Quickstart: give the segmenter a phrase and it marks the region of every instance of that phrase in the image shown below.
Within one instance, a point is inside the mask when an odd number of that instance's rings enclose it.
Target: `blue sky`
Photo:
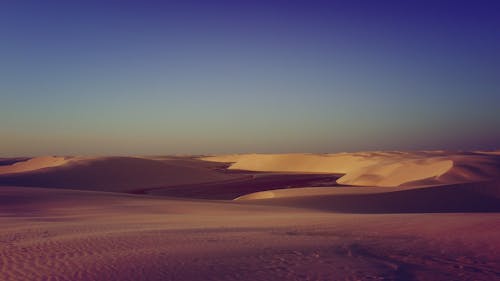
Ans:
[[[500,4],[496,1],[1,1],[0,6],[0,155],[89,154],[180,154],[251,152],[331,152],[364,150],[475,149],[500,149]]]

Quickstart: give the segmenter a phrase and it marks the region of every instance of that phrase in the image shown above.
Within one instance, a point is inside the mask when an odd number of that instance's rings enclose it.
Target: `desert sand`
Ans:
[[[228,169],[236,169],[256,171],[277,171],[345,174],[337,182],[341,184],[363,186],[383,186],[422,185],[424,180],[429,184],[452,183],[468,182],[491,179],[498,175],[500,161],[498,157],[489,157],[483,153],[451,153],[440,151],[431,151],[427,152],[372,152],[325,154],[250,154],[217,156],[202,158],[207,161],[226,162],[233,163]]]
[[[6,164],[4,165],[0,165],[0,175],[5,174],[17,173],[33,171],[41,169],[60,166],[66,164],[70,160],[65,157],[61,157],[47,156],[45,157],[39,157],[24,159],[23,158],[17,159],[13,159],[10,161],[4,160]]]
[[[496,153],[431,151],[427,152],[374,152],[327,154],[257,154],[192,157],[56,157],[2,159],[0,167],[0,280],[327,280],[499,280],[500,273],[500,156]]]

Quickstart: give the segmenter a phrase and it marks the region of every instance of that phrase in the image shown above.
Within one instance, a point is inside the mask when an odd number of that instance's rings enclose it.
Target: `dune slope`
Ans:
[[[256,204],[279,206],[303,207],[318,210],[351,213],[432,213],[455,212],[500,212],[500,182],[487,182],[445,185],[415,188],[349,187],[315,188],[300,188],[264,191],[241,196],[235,200]]]
[[[229,169],[236,169],[256,171],[273,171],[327,173],[340,173],[345,175],[337,180],[339,184],[359,186],[417,186],[433,184],[447,184],[489,180],[497,178],[500,173],[500,157],[496,155],[473,153],[452,153],[436,151],[437,152],[373,152],[326,154],[319,155],[313,154],[251,154],[215,156],[202,158],[203,160],[210,161],[232,163]]]
[[[0,185],[52,187],[126,192],[141,188],[198,183],[205,182],[226,180],[239,177],[238,175],[219,172],[216,168],[221,166],[197,160],[172,158],[163,160],[158,160],[134,157],[101,157],[75,160],[52,167],[47,167],[41,170],[32,170],[22,173],[0,175]]]
[[[39,157],[24,159],[18,159],[14,158],[10,159],[4,159],[1,161],[5,164],[0,166],[0,175],[7,174],[27,172],[41,169],[55,167],[67,164],[70,159],[66,157],[47,156],[43,157]]]

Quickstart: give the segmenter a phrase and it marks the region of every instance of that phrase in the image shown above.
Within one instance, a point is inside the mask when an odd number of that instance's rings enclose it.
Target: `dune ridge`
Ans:
[[[370,152],[327,154],[246,154],[213,156],[201,158],[201,160],[231,163],[229,169],[257,171],[288,172],[335,173],[345,174],[336,181],[340,184],[358,186],[393,187],[402,185],[413,186],[428,184],[447,184],[486,180],[494,178],[500,173],[500,156],[492,154],[466,153],[455,153],[439,151],[407,152]]]
[[[311,187],[271,190],[253,193],[238,197],[234,200],[247,203],[312,209],[331,212],[358,213],[417,213],[470,212],[500,212],[500,181],[491,181],[486,182],[428,186],[422,187],[341,187],[323,188]]]
[[[37,157],[31,158],[26,160],[13,163],[9,165],[4,165],[0,166],[0,175],[5,174],[19,173],[32,171],[47,168],[60,166],[68,163],[72,159],[68,157],[46,156],[41,157]]]
[[[170,158],[159,160],[140,157],[94,157],[90,158],[82,158],[60,159],[45,158],[37,159],[39,166],[45,169],[34,169],[35,165],[26,162],[31,169],[19,170],[15,173],[0,174],[0,185],[50,187],[105,191],[122,192],[129,192],[141,188],[198,183],[224,180],[241,177],[235,174],[220,173],[216,170],[222,165],[197,160]],[[52,161],[54,165],[48,166]]]

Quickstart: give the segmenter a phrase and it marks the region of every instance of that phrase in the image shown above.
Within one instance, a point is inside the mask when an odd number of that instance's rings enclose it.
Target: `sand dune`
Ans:
[[[12,164],[6,165],[0,165],[0,175],[4,174],[19,173],[32,171],[47,168],[60,166],[66,164],[71,160],[66,157],[44,156],[46,157],[39,157],[23,160],[25,161],[16,161],[14,160]]]
[[[0,166],[6,166],[11,165],[17,162],[19,162],[26,161],[30,159],[29,157],[15,157],[11,158],[0,158]]]
[[[316,280],[494,280],[500,273],[500,238],[499,214],[387,214],[381,215],[361,214],[338,214],[308,209],[243,204],[237,201],[226,202],[179,200],[111,193],[37,188],[1,187],[0,195],[0,280],[11,281],[38,280],[118,280],[122,281],[133,280]]]
[[[119,191],[126,192],[145,188],[197,183],[226,180],[240,177],[236,174],[221,173],[216,170],[222,165],[186,158],[169,158],[158,160],[134,157],[97,157],[93,158],[81,158],[77,160],[55,159],[50,158],[44,162],[40,160],[45,165],[43,170],[27,170],[21,173],[0,175],[0,184],[6,185],[27,186],[52,187],[97,190],[106,191]],[[51,167],[46,166],[52,161],[58,164]]]
[[[404,190],[413,189],[415,188],[395,187],[380,187],[376,188],[372,187],[354,187],[333,186],[331,187],[306,187],[283,189],[268,190],[264,191],[246,194],[234,199],[234,200],[238,201],[270,199],[274,198],[276,199],[281,198],[298,197],[319,196],[342,195],[370,194],[374,194],[398,191],[399,190]]]
[[[430,152],[372,152],[328,154],[253,154],[229,155],[206,157],[201,159],[209,161],[232,163],[229,169],[258,171],[332,173],[346,174],[336,181],[340,184],[359,186],[397,186],[406,185],[417,186],[425,184],[446,184],[488,180],[495,178],[500,174],[500,158],[496,155],[489,155],[474,153],[450,153],[438,151]]]
[[[500,150],[495,150],[497,151],[477,151],[475,152],[481,154],[494,155],[500,155]]]
[[[36,170],[32,170],[11,174],[0,175],[0,185],[32,186],[41,187],[52,187],[132,193],[208,199],[226,199],[230,200],[245,194],[275,188],[334,185],[338,175],[316,174],[282,174],[226,171],[227,164],[203,161],[193,157],[100,157],[86,158],[74,158],[62,165]]]
[[[307,186],[327,186],[336,185],[335,182],[339,175],[321,174],[307,174],[259,173],[241,173],[242,176],[232,180],[210,182],[204,183],[186,184],[178,186],[164,186],[157,188],[139,190],[143,192],[134,192],[140,194],[159,195],[166,196],[192,198],[231,200],[246,194],[270,189],[287,188]]]
[[[232,199],[245,194],[271,189],[310,186],[325,186],[324,180],[334,177],[339,179],[329,185],[369,186],[374,187],[392,187],[401,186],[410,187],[488,181],[498,178],[500,174],[500,156],[474,153],[451,153],[439,151],[430,152],[372,152],[329,154],[263,154],[229,155],[210,157],[112,157],[42,157],[0,166],[0,171],[7,172],[0,175],[0,185],[52,187],[150,194],[215,199]],[[268,174],[259,175],[250,171],[281,173],[276,175]],[[246,170],[243,174],[237,170]],[[319,176],[306,175],[312,173]]]
[[[0,175],[0,280],[11,281],[38,280],[277,280],[496,280],[500,274],[500,157],[494,154],[433,152],[372,152],[336,154],[236,155],[207,157],[170,157],[123,157],[2,159],[5,173]],[[339,182],[354,186],[333,186]]]
[[[500,212],[500,182],[486,182],[446,185],[414,188],[402,187],[381,187],[377,188],[369,187],[343,187],[321,188],[303,188],[272,190],[254,193],[242,196],[235,200],[258,204],[309,208],[318,210],[351,213],[428,213],[457,212]]]
[[[235,171],[239,170],[293,173],[341,174],[336,183],[344,185],[385,187],[448,184],[487,181],[498,177],[500,173],[500,156],[474,153],[451,153],[434,151],[432,152],[374,152],[327,154],[322,155],[312,154],[262,154],[228,155],[198,158],[194,157],[95,157],[91,158],[75,157],[39,157],[0,166],[0,184],[7,185],[53,187],[130,192],[142,192],[155,189],[155,194],[173,194],[166,191],[157,192],[163,188],[172,187],[196,189],[186,195],[200,194],[200,198],[231,199],[244,194],[228,190],[239,186],[233,185],[224,187],[224,196],[219,196],[215,187],[220,182],[248,178],[250,174],[229,173],[225,170],[227,162],[231,163],[229,169]],[[268,183],[260,188],[245,188],[247,193],[276,188],[299,187],[295,184],[285,185]],[[199,188],[193,184],[204,183],[206,188],[212,188],[211,193],[198,193]],[[304,181],[302,186],[309,186]]]

